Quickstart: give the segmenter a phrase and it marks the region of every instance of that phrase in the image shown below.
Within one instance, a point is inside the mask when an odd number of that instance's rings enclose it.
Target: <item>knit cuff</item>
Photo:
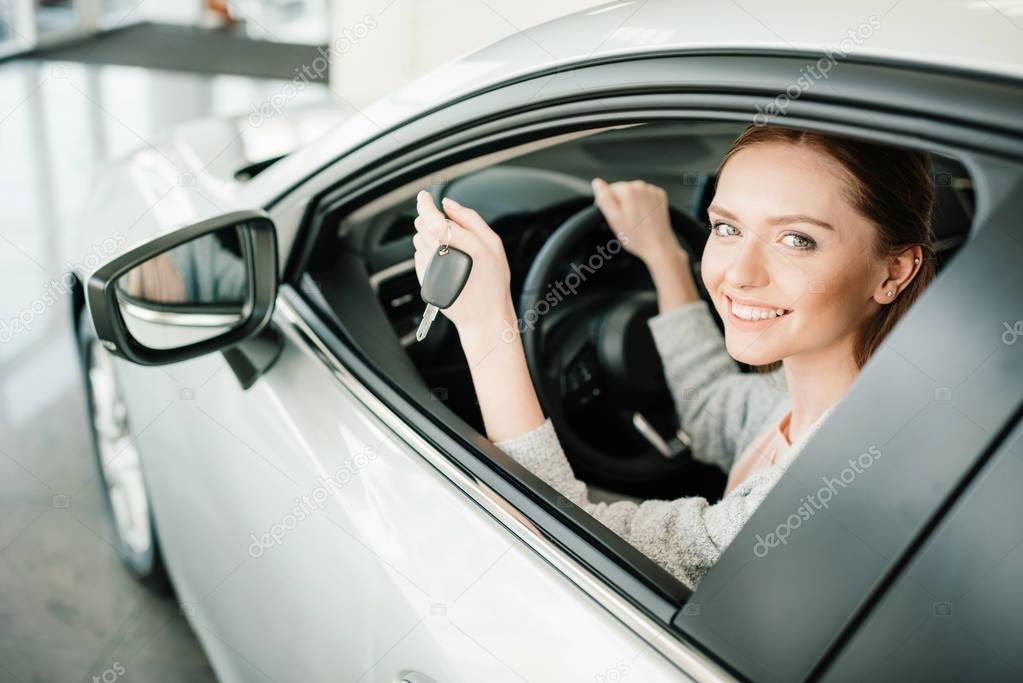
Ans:
[[[560,444],[550,418],[548,416],[539,427],[518,436],[493,443],[498,448],[519,462],[525,465],[548,458],[550,454],[560,449]]]

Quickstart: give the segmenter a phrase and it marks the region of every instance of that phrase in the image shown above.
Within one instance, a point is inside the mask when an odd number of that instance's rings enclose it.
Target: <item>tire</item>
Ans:
[[[132,442],[127,412],[113,360],[114,356],[101,345],[95,335],[87,310],[83,308],[79,317],[76,335],[86,397],[90,438],[105,508],[113,531],[116,551],[124,565],[143,584],[161,595],[172,595],[173,590],[161,556],[150,500],[136,444]]]

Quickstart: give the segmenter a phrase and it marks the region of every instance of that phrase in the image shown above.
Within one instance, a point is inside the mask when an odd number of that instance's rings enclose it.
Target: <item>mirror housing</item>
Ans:
[[[269,215],[262,210],[245,210],[230,213],[184,227],[139,245],[98,268],[88,279],[86,296],[98,339],[111,352],[132,362],[143,365],[158,365],[182,361],[208,353],[227,349],[260,333],[269,322],[273,311],[278,285],[276,231]],[[165,281],[170,252],[187,253],[190,245],[205,237],[208,243],[214,240],[213,232],[236,229],[238,256],[223,250],[218,258],[237,260],[236,269],[244,274],[236,281],[239,291],[237,300],[228,305],[221,302],[194,304],[146,300],[135,293],[130,295],[123,282],[132,279],[130,272],[144,271],[158,256],[163,260]],[[159,346],[148,345],[138,338],[140,320],[151,333],[165,331],[168,337],[178,337],[181,341]],[[207,262],[193,264],[196,275],[208,279],[214,276]],[[131,328],[125,318],[126,311],[134,322]]]

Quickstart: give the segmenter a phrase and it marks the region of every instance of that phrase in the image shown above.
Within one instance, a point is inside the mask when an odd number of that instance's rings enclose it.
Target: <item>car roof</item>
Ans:
[[[531,74],[588,61],[642,54],[725,51],[800,53],[902,64],[932,69],[952,69],[1023,80],[1023,0],[861,0],[855,3],[806,3],[793,0],[624,0],[609,2],[520,31],[482,49],[442,65],[393,94],[363,109],[342,101],[351,114],[340,126],[254,179],[251,198],[274,196],[274,190],[294,184],[365,140],[444,103]]]
[[[695,50],[741,50],[828,53],[840,59],[844,56],[984,72],[1023,80],[1023,0],[864,0],[854,3],[807,3],[803,0],[624,0],[611,2],[549,21],[505,38],[434,73],[429,80],[436,85],[451,76],[478,71],[496,81],[554,65],[635,53]]]

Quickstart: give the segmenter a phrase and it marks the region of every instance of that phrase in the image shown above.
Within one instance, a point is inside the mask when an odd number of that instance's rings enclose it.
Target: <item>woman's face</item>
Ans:
[[[856,331],[880,307],[873,297],[887,276],[887,263],[874,255],[875,227],[852,207],[845,194],[847,180],[839,164],[811,147],[778,142],[755,144],[735,154],[722,169],[713,201],[708,211],[712,226],[702,259],[702,278],[723,321],[728,353],[735,359],[755,366],[801,355],[808,357],[852,352]]]

